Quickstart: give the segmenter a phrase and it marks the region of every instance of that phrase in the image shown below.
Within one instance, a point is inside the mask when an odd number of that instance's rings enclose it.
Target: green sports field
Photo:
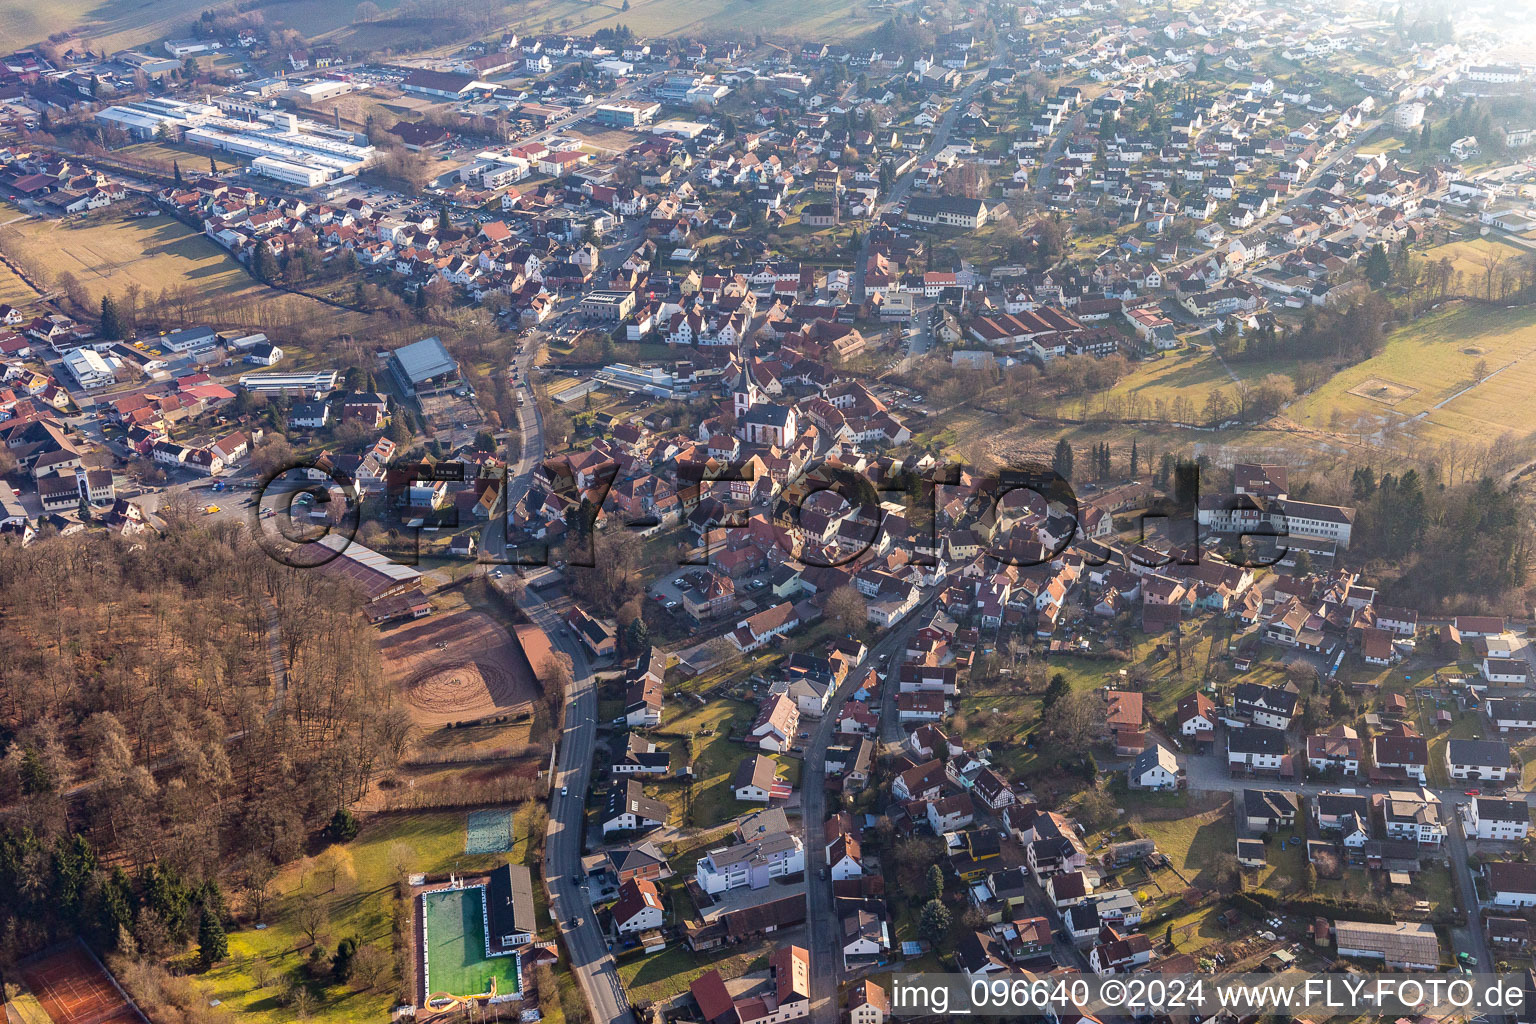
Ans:
[[[519,991],[516,955],[486,957],[483,886],[422,894],[427,954],[427,996],[445,992],[457,996],[470,996],[489,993],[494,978],[498,995]]]

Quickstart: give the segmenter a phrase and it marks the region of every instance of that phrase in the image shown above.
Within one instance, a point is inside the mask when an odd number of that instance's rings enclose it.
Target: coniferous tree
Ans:
[[[114,300],[109,296],[104,295],[101,300],[100,311],[100,332],[104,338],[116,340],[123,338],[123,325],[120,313]]]
[[[217,916],[206,909],[202,913],[198,933],[199,959],[205,970],[228,956],[228,943],[225,931]]]
[[[1064,437],[1057,442],[1053,456],[1052,466],[1055,471],[1062,479],[1070,481],[1073,467],[1073,452],[1070,444]]]
[[[1371,247],[1367,258],[1365,270],[1366,276],[1374,288],[1379,288],[1385,285],[1391,279],[1391,265],[1384,246],[1378,242]]]

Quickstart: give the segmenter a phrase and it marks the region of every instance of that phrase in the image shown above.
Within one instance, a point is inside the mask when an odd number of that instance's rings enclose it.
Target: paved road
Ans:
[[[868,651],[859,669],[850,673],[829,704],[829,712],[817,724],[806,744],[801,779],[802,822],[807,873],[807,943],[812,965],[812,995],[811,1020],[817,1024],[829,1024],[841,1018],[836,984],[843,971],[833,904],[832,881],[821,879],[820,872],[825,863],[824,825],[827,818],[825,754],[834,732],[836,713],[851,696],[863,674],[861,670],[885,655],[891,670],[885,688],[887,694],[895,687],[903,652],[931,598],[908,615],[903,626],[885,636]]]
[[[987,78],[987,73],[996,65],[995,60],[971,81],[945,113],[936,127],[934,137],[925,157],[934,156],[944,148],[951,130],[960,110],[970,102]],[[854,276],[854,295],[861,301],[866,298],[865,283],[865,273],[871,246],[872,229],[865,232],[856,257]],[[891,209],[902,200],[910,189],[915,177],[916,167],[900,177],[893,185],[891,192],[879,206],[874,220],[878,221],[879,214]]]
[[[529,588],[519,603],[525,614],[549,636],[553,645],[571,657],[573,681],[567,695],[565,723],[559,746],[545,847],[545,877],[551,893],[551,914],[563,934],[570,967],[596,1021],[606,1024],[636,1024],[613,959],[595,922],[581,867],[585,814],[585,794],[589,791],[596,740],[596,686],[586,652],[568,632],[555,609]],[[546,451],[541,419],[526,376],[533,363],[533,345],[516,359],[522,377],[517,391],[525,396],[525,404],[517,410],[521,447],[516,464],[509,470],[507,509],[516,504],[528,491],[533,470],[542,460]],[[494,560],[505,556],[505,520],[492,519],[482,531],[482,551]]]
[[[595,1021],[635,1024],[615,963],[594,920],[590,900],[583,888],[584,876],[581,866],[586,794],[589,788],[596,737],[596,686],[585,652],[566,632],[556,611],[530,591],[522,603],[523,611],[550,636],[556,647],[571,656],[573,681],[567,697],[566,720],[560,741],[554,793],[545,844],[545,875],[551,894],[551,914],[563,932],[569,965],[584,994]]]
[[[1469,915],[1470,927],[1454,929],[1457,949],[1469,951],[1483,964],[1492,963],[1482,930],[1476,925],[1478,904],[1472,872],[1468,862],[1469,849],[1463,833],[1461,810],[1474,799],[1467,796],[1465,788],[1425,786],[1426,790],[1441,800],[1442,816],[1448,828],[1446,852],[1459,894],[1460,905]],[[1310,796],[1326,791],[1349,789],[1366,794],[1416,788],[1408,783],[1373,786],[1358,780],[1325,783],[1280,783],[1273,779],[1234,777],[1228,772],[1223,754],[1184,757],[1188,788],[1193,791],[1212,791],[1237,793],[1250,788],[1278,788]],[[1506,798],[1529,802],[1532,794],[1512,790],[1506,793]],[[1475,785],[1463,782],[1463,787]]]

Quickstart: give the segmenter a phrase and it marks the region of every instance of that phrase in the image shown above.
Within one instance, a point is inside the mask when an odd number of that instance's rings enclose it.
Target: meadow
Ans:
[[[466,815],[461,811],[377,817],[368,823],[354,840],[285,866],[272,882],[264,927],[250,926],[228,933],[230,959],[195,979],[210,1000],[220,999],[224,1007],[257,1024],[277,1024],[295,1019],[295,1007],[280,1003],[281,978],[300,972],[312,946],[301,922],[311,901],[321,906],[319,937],[331,953],[341,938],[354,935],[362,945],[378,946],[394,962],[392,943],[397,881],[407,872],[483,871],[506,859],[506,855],[465,855]],[[392,976],[374,992],[325,980],[310,983],[320,997],[310,1019],[325,1022],[384,1019],[397,994],[397,980]]]
[[[1494,308],[1466,303],[1451,303],[1393,331],[1380,355],[1345,369],[1289,409],[1288,415],[1300,424],[1331,430],[1341,429],[1386,441],[1396,431],[1406,432],[1423,441],[1488,441],[1510,430],[1523,435],[1529,430],[1528,399],[1536,380],[1536,310],[1528,308]],[[1382,399],[1371,397],[1380,382],[1400,386]],[[1480,381],[1475,377],[1480,363],[1488,374]],[[1413,389],[1404,398],[1402,389]]]
[[[1131,364],[1133,370],[1104,392],[1093,395],[1088,403],[1091,410],[1102,408],[1101,396],[1139,402],[1141,415],[1150,417],[1157,403],[1162,402],[1169,410],[1179,398],[1187,399],[1197,417],[1212,389],[1224,389],[1230,394],[1236,385],[1235,379],[1254,385],[1270,374],[1292,374],[1297,368],[1296,360],[1228,361],[1225,366],[1208,344],[1175,350],[1160,358],[1149,359]],[[1077,417],[1081,410],[1082,398],[1063,398],[1057,405],[1058,415]]]
[[[16,47],[34,44],[60,33],[71,33],[94,49],[114,50],[141,46],[163,38],[187,36],[192,22],[208,5],[198,0],[58,0],[52,3],[13,2],[0,5],[0,36]],[[353,21],[357,4],[351,0],[290,0],[267,10],[268,26],[278,22],[298,27],[310,35],[330,32]],[[375,0],[385,13],[397,6],[400,0]]]
[[[238,302],[262,290],[218,245],[170,216],[138,218],[108,215],[81,219],[34,219],[10,225],[0,237],[0,247],[24,266],[44,269],[56,282],[58,274],[70,272],[95,296],[136,284],[150,297],[185,283],[193,285],[200,293]]]
[[[382,317],[328,306],[308,296],[282,292],[256,282],[227,252],[196,230],[169,216],[132,217],[108,210],[83,219],[28,219],[0,227],[0,249],[36,280],[55,288],[66,271],[79,282],[93,307],[104,293],[123,294],[131,285],[140,288],[140,319],[164,327],[206,320],[219,327],[261,329],[285,338],[285,367],[301,367],[325,355],[304,339],[388,333]],[[25,300],[24,283],[0,266],[0,302],[12,291]],[[158,309],[161,294],[168,293],[169,303]]]

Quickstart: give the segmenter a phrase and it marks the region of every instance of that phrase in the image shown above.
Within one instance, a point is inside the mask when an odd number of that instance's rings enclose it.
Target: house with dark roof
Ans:
[[[537,923],[531,875],[527,865],[507,863],[500,866],[491,873],[486,890],[487,930],[492,952],[506,951],[532,942],[537,934]]]
[[[1294,826],[1299,807],[1299,797],[1293,792],[1278,790],[1256,789],[1244,789],[1243,794],[1243,815],[1248,828],[1256,832],[1271,832]]]
[[[638,733],[626,733],[623,745],[609,770],[616,775],[666,775],[670,765],[670,753],[659,749],[656,744]]]
[[[1373,737],[1372,748],[1377,772],[1387,775],[1398,774],[1415,780],[1422,784],[1426,781],[1426,770],[1429,758],[1426,740],[1420,736],[1397,733]]]
[[[667,817],[667,805],[661,801],[645,796],[640,780],[631,778],[619,783],[611,790],[602,819],[602,830],[605,835],[617,831],[645,831],[665,824]]]
[[[616,632],[610,624],[592,615],[577,605],[573,605],[567,617],[567,621],[593,657],[599,658],[612,656],[617,650]]]
[[[989,932],[971,931],[962,936],[955,944],[954,956],[956,967],[970,980],[994,974],[1006,973],[1010,970],[1012,961],[1005,946]]]
[[[1295,713],[1296,695],[1288,690],[1251,683],[1239,683],[1233,690],[1234,710],[1237,716],[1256,725],[1279,730],[1287,730]]]
[[[1238,772],[1284,774],[1289,760],[1287,735],[1281,730],[1254,725],[1249,727],[1229,729],[1227,735],[1229,771]]]
[[[1536,906],[1536,864],[1521,862],[1489,861],[1482,865],[1483,874],[1491,894],[1493,904],[1500,907],[1526,908]]]
[[[779,780],[777,763],[770,757],[760,754],[754,754],[745,758],[740,762],[730,784],[737,800],[767,804],[774,798],[785,799],[793,792],[790,784]]]
[[[1460,780],[1473,779],[1483,781],[1505,781],[1511,768],[1511,758],[1508,744],[1498,740],[1451,739],[1446,742],[1444,754],[1446,766],[1451,778]]]
[[[1464,809],[1463,814],[1467,836],[1482,839],[1502,841],[1522,841],[1529,835],[1530,821],[1530,809],[1524,799],[1512,800],[1481,796],[1474,798]]]
[[[660,849],[653,842],[643,842],[634,845],[612,848],[605,852],[608,868],[621,884],[632,879],[645,879],[658,882],[672,876],[672,872],[669,863]]]

